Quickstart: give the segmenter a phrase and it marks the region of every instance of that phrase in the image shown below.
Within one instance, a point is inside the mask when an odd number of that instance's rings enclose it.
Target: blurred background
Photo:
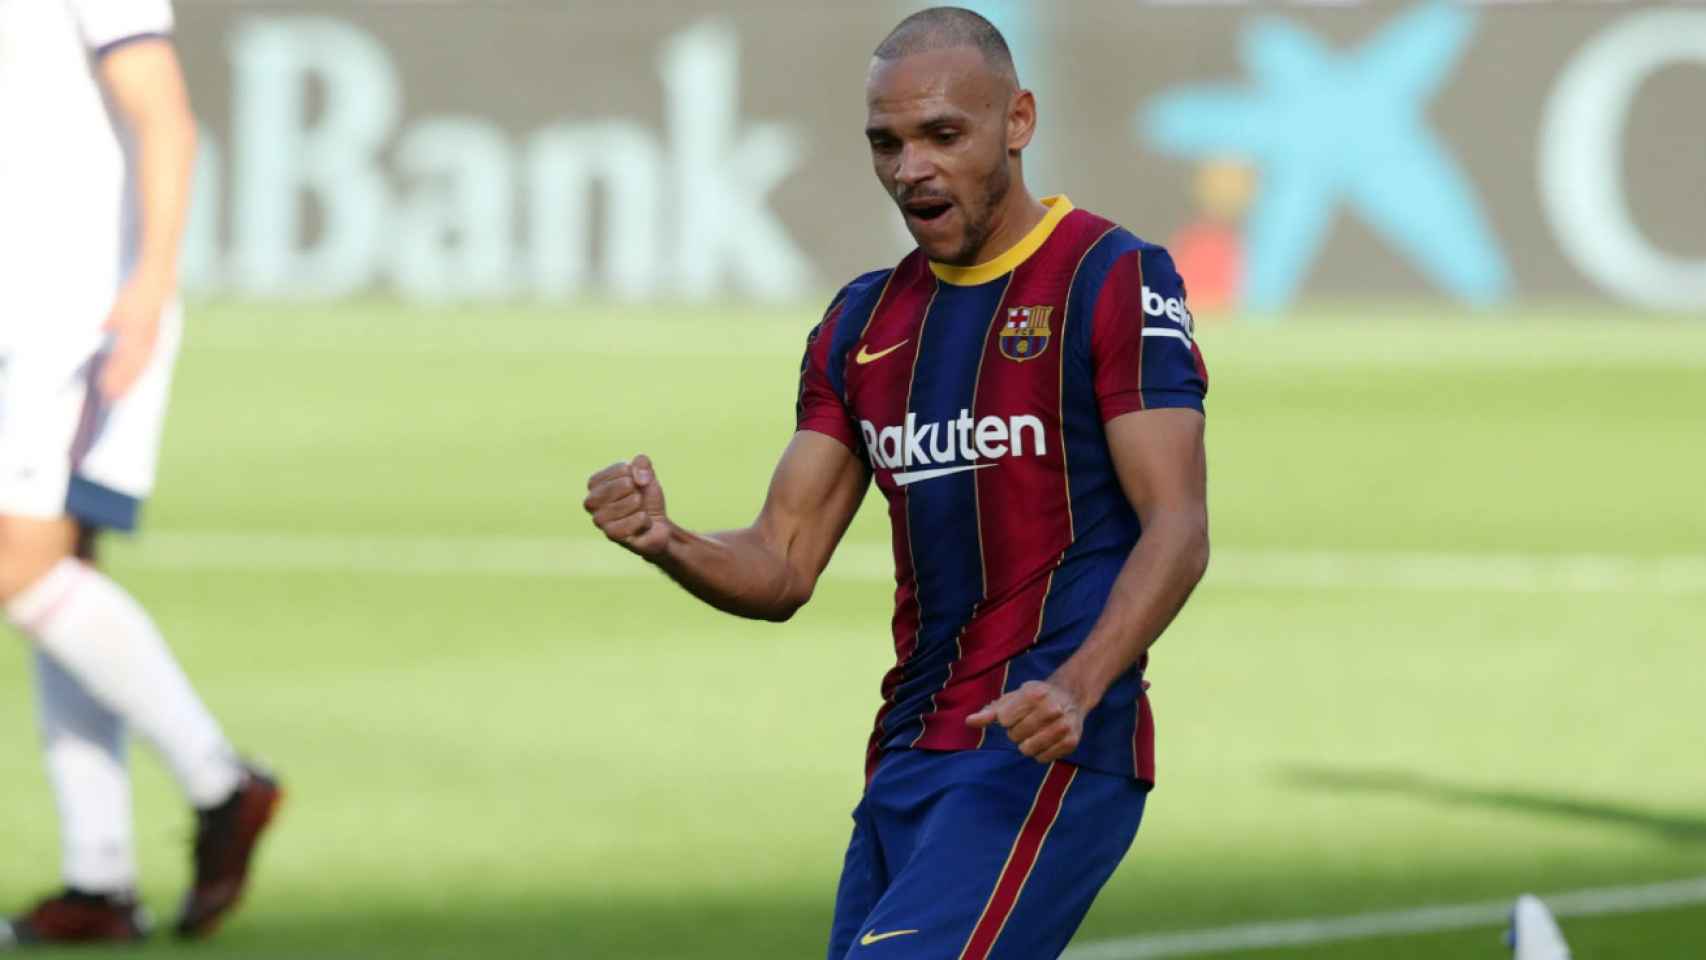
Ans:
[[[184,280],[191,307],[158,492],[141,538],[113,545],[110,566],[147,602],[236,741],[279,769],[291,794],[246,906],[203,957],[820,957],[890,639],[886,519],[868,503],[808,609],[786,626],[715,615],[598,538],[579,508],[588,473],[642,451],[654,456],[678,521],[706,530],[749,521],[791,427],[799,353],[829,294],[854,274],[895,262],[911,245],[868,167],[861,92],[869,51],[915,2],[312,2],[178,0],[178,41],[203,131]],[[1136,845],[1075,940],[1076,957],[1499,957],[1502,913],[1520,891],[1553,898],[1579,958],[1691,958],[1706,950],[1706,648],[1706,7],[1684,3],[1249,3],[994,0],[971,4],[1003,28],[1042,114],[1026,177],[1174,251],[1208,362],[1214,563],[1206,581],[1152,658],[1161,781]],[[18,905],[55,884],[57,845],[22,650],[0,663],[0,901]],[[187,876],[189,819],[153,758],[137,751],[145,896],[167,916]]]

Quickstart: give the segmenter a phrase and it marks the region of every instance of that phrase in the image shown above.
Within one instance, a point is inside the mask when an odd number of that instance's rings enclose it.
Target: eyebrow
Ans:
[[[927,131],[944,126],[964,124],[965,120],[963,116],[951,113],[941,113],[929,117],[919,123],[917,127]],[[893,135],[893,129],[888,126],[872,126],[866,128],[865,133],[868,138],[884,135]]]

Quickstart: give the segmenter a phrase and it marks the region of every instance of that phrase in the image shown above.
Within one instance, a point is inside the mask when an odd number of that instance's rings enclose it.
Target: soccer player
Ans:
[[[584,505],[600,529],[712,606],[745,617],[785,621],[807,600],[873,478],[888,502],[896,570],[893,634],[898,662],[886,675],[836,904],[828,957],[1035,960],[1059,955],[1133,840],[1155,777],[1152,716],[1144,678],[1147,651],[1184,604],[1208,564],[1203,403],[1207,383],[1180,280],[1164,250],[1059,197],[1035,200],[1025,187],[1021,157],[1037,126],[1037,103],[1019,84],[1006,42],[989,22],[961,8],[932,8],[905,19],[877,48],[867,76],[867,137],[876,174],[918,244],[896,267],[860,276],[840,291],[808,339],[798,392],[797,423],[753,525],[702,536],[671,520],[657,469],[644,455],[593,474]]]
[[[178,256],[196,135],[170,33],[173,16],[167,0],[27,0],[0,3],[0,367],[0,597],[6,619],[31,641],[43,748],[60,819],[65,889],[0,928],[0,945],[141,939],[148,927],[137,901],[125,737],[134,728],[157,749],[197,813],[193,886],[185,896],[176,931],[190,937],[209,934],[240,896],[255,843],[281,796],[274,780],[239,759],[139,603],[94,565],[98,531],[134,528],[139,503],[151,487],[181,320],[176,294]]]

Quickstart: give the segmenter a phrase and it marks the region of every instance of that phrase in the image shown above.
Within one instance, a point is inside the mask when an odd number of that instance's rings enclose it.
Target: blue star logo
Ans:
[[[1243,31],[1241,57],[1252,81],[1248,87],[1196,87],[1162,93],[1139,116],[1140,131],[1159,149],[1179,155],[1233,157],[1251,161],[1260,171],[1260,193],[1246,223],[1245,302],[1256,310],[1275,310],[1291,302],[1318,254],[1338,204],[1344,203],[1434,283],[1462,300],[1483,305],[1506,297],[1511,285],[1509,269],[1470,182],[1426,124],[1425,104],[1446,80],[1476,28],[1476,13],[1455,4],[1429,1],[1388,23],[1358,49],[1339,54],[1297,24],[1274,18],[1257,18]]]

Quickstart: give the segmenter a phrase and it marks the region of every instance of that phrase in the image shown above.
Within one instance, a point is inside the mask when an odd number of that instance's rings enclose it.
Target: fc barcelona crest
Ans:
[[[1027,306],[1009,308],[1006,321],[999,335],[999,348],[1004,357],[1021,362],[1033,359],[1046,351],[1051,338],[1051,333],[1048,323],[1053,306]]]

